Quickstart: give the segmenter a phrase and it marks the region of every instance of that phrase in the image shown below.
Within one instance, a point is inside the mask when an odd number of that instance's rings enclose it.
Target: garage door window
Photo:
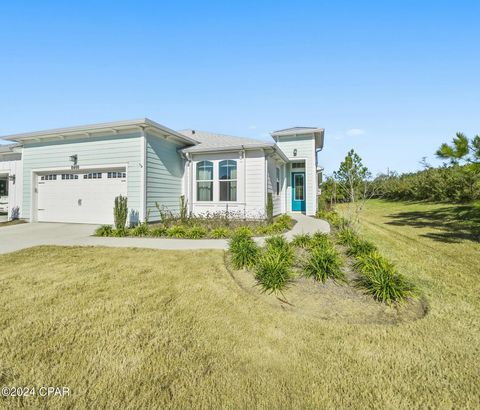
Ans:
[[[61,175],[62,180],[71,180],[78,179],[78,174],[62,174],[62,177]]]
[[[48,174],[50,175],[45,175],[41,176],[41,180],[55,180],[57,179],[57,175],[55,174]]]
[[[107,174],[107,178],[126,178],[126,172],[108,172]]]
[[[102,177],[102,173],[90,173],[88,174],[84,174],[84,179],[101,179]]]

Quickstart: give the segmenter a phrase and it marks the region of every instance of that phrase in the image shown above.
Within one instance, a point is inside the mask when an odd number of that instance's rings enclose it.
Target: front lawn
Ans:
[[[427,222],[422,226],[406,218],[405,212],[431,212],[428,205],[393,204],[374,201],[364,214],[363,232],[404,274],[418,283],[429,302],[429,311],[424,318],[396,325],[376,323],[350,323],[332,314],[326,319],[281,309],[239,286],[226,270],[224,251],[163,251],[139,249],[39,247],[0,256],[0,386],[68,386],[72,392],[69,397],[0,399],[0,407],[101,408],[479,408],[480,302],[480,244],[466,236],[443,240],[447,228]]]

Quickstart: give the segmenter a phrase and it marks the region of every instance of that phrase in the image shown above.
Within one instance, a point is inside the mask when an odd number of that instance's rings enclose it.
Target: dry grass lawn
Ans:
[[[131,249],[40,247],[0,256],[0,386],[68,386],[73,394],[64,398],[0,398],[0,407],[11,408],[285,408],[303,409],[314,408],[480,408],[480,304],[480,244],[467,235],[452,242],[441,241],[445,227],[433,225],[417,226],[393,215],[411,210],[428,212],[429,206],[373,202],[365,214],[364,231],[405,274],[417,282],[428,299],[430,311],[423,319],[397,324],[356,324],[333,318],[323,319],[279,309],[240,287],[225,268],[223,251],[197,251],[181,252]]]

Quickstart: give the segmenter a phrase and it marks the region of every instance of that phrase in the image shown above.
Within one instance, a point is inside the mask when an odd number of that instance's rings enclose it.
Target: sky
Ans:
[[[249,1],[99,1],[1,1],[0,6],[0,135],[100,122],[148,117],[172,129],[189,128],[267,140],[271,131],[294,126],[317,126],[325,129],[325,148],[318,158],[328,174],[335,170],[350,148],[354,148],[374,174],[393,170],[405,172],[421,168],[419,161],[425,156],[432,165],[440,164],[433,154],[440,144],[451,140],[459,130],[472,137],[480,131],[480,1],[409,1]]]

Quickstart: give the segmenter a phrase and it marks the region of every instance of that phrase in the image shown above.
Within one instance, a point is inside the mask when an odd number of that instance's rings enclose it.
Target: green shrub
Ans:
[[[287,265],[292,265],[294,260],[294,252],[292,248],[284,236],[277,235],[265,239],[266,247],[266,252],[273,253],[275,252],[280,254]]]
[[[357,257],[371,253],[377,250],[376,246],[370,242],[365,240],[359,239],[349,244],[347,251],[347,255]]]
[[[97,236],[106,237],[113,236],[113,227],[110,225],[103,225],[98,228],[95,231],[94,235]]]
[[[268,194],[267,192],[267,202],[266,209],[267,223],[270,224],[273,222],[273,195],[270,191]]]
[[[232,263],[235,269],[250,268],[254,266],[259,254],[259,249],[252,237],[245,229],[238,229],[232,236],[229,242],[229,249],[231,256]]]
[[[191,239],[198,239],[203,238],[207,235],[207,231],[204,227],[198,226],[194,226],[188,230],[185,237]]]
[[[117,230],[125,228],[128,215],[128,202],[127,197],[120,195],[115,198],[114,205],[114,223]]]
[[[253,235],[253,230],[248,227],[240,227],[236,229],[233,234],[232,237],[237,237],[241,236],[248,237],[252,237]]]
[[[340,256],[334,247],[322,247],[313,248],[311,252],[303,265],[303,269],[306,276],[311,277],[318,281],[324,282],[329,278],[339,280],[344,280],[344,274],[341,268],[342,266],[342,261]]]
[[[361,274],[358,280],[358,284],[365,289],[366,293],[372,295],[376,300],[390,304],[393,302],[402,302],[408,297],[415,296],[415,288],[403,275],[399,274],[393,264],[381,256],[378,252],[375,251],[366,255],[360,256],[354,266],[356,270]]]
[[[122,228],[114,229],[112,232],[113,236],[116,237],[124,237],[129,235],[129,229],[128,229],[124,227]]]
[[[167,236],[171,238],[185,238],[187,234],[187,230],[185,227],[178,225],[177,226],[173,226],[167,229]]]
[[[344,228],[337,232],[337,238],[339,242],[340,243],[344,245],[349,246],[359,241],[359,238],[355,231],[351,228]]]
[[[167,230],[165,227],[161,226],[154,226],[150,231],[150,236],[155,237],[162,237],[167,235]]]
[[[286,214],[282,214],[275,219],[274,224],[278,224],[282,229],[283,230],[288,230],[292,228],[293,224],[293,220],[290,216]]]
[[[310,244],[312,248],[332,248],[335,246],[334,245],[329,235],[329,234],[319,232],[315,232],[317,233],[314,233],[311,239],[311,243]]]
[[[312,240],[312,237],[308,234],[298,234],[293,237],[291,244],[293,245],[293,246],[301,248],[306,249],[310,248]]]
[[[149,233],[149,227],[146,223],[143,223],[139,224],[131,230],[131,235],[138,237],[143,237],[148,235]]]
[[[228,228],[224,228],[220,227],[213,229],[210,233],[210,237],[213,239],[218,239],[227,238],[229,237],[231,233],[229,229]]]
[[[281,292],[290,281],[291,279],[290,265],[285,261],[281,253],[273,251],[266,251],[259,259],[255,269],[255,277],[258,283],[264,292],[271,293],[276,293]]]

